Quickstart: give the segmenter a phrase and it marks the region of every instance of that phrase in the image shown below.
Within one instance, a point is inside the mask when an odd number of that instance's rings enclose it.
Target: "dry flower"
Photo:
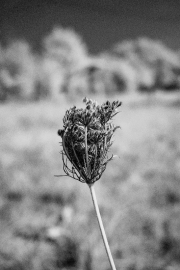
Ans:
[[[66,175],[89,185],[100,179],[102,174],[106,168],[107,164],[114,156],[108,157],[108,152],[112,144],[112,137],[114,133],[119,126],[114,126],[111,119],[118,113],[117,108],[121,106],[121,102],[117,101],[110,102],[108,101],[100,105],[88,98],[84,98],[85,105],[84,109],[79,109],[75,106],[66,111],[63,121],[63,129],[58,130],[58,134],[62,139],[62,152],[63,168]],[[71,165],[67,162],[71,162]]]

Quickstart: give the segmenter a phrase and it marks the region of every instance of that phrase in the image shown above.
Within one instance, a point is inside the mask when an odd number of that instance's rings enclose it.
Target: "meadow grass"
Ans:
[[[55,174],[63,174],[60,152],[61,148],[59,143],[60,139],[57,135],[57,131],[62,125],[63,115],[70,105],[66,101],[52,102],[2,104],[0,108],[0,152],[0,269],[31,269],[35,270],[64,269],[95,269],[104,270],[110,268],[107,260],[87,186],[67,177],[61,178],[54,178]],[[101,179],[96,185],[100,210],[114,256],[117,269],[134,270],[177,270],[180,265],[180,207],[180,112],[178,106],[169,106],[152,102],[128,105],[124,98],[124,103],[119,114],[115,118],[115,124],[120,125],[121,129],[115,134],[112,152],[118,156],[109,164]]]

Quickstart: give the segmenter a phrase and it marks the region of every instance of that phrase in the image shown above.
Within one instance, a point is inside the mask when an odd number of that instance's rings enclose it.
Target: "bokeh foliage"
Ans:
[[[71,29],[60,27],[56,27],[42,39],[42,48],[40,52],[35,52],[30,44],[23,40],[14,40],[3,46],[0,43],[0,101],[13,100],[22,100],[57,99],[61,95],[67,96],[72,100],[85,94],[99,94],[110,95],[120,93],[133,93],[142,92],[151,93],[159,89],[167,91],[178,90],[180,83],[180,58],[179,51],[174,51],[158,40],[153,40],[149,38],[138,38],[134,40],[129,40],[118,43],[108,50],[104,52],[103,51],[96,55],[92,55],[88,52],[88,48],[80,35]]]

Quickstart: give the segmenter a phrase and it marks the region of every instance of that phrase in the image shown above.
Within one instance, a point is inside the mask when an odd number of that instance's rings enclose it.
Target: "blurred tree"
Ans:
[[[14,41],[5,48],[3,50],[3,56],[1,61],[0,70],[1,95],[5,99],[11,98],[22,99],[26,100],[27,99],[31,99],[35,90],[35,68],[34,59],[32,54],[31,49],[28,43],[24,41]]]
[[[43,41],[44,49],[44,65],[46,77],[46,82],[51,91],[53,96],[57,96],[62,89],[66,92],[67,86],[67,80],[68,74],[74,72],[72,71],[82,64],[85,60],[87,56],[87,48],[79,35],[70,29],[64,29],[60,27],[55,27],[49,35],[45,37]]]
[[[47,36],[45,38],[43,42],[46,54],[56,61],[65,69],[73,68],[75,65],[75,67],[83,62],[87,55],[87,48],[86,46],[79,35],[72,30],[70,29],[66,29],[59,27],[58,28],[54,28],[52,32]]]
[[[111,53],[120,59],[127,59],[137,72],[137,76],[139,83],[139,89],[152,90],[159,88],[163,89],[168,88],[176,88],[179,86],[180,66],[180,59],[177,53],[170,49],[165,46],[162,42],[150,39],[151,38],[139,38],[133,41],[131,40],[118,43],[112,48]]]

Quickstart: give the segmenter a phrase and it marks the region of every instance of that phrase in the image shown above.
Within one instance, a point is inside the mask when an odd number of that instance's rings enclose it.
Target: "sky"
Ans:
[[[37,49],[40,45],[44,37],[52,30],[54,26],[61,26],[74,29],[77,33],[81,35],[89,48],[90,52],[95,53],[111,48],[117,42],[129,39],[134,39],[138,37],[145,37],[161,40],[168,46],[174,49],[180,49],[180,0],[129,0],[127,1],[115,0],[33,0],[29,1],[25,0],[1,0],[0,19],[0,35],[1,40],[9,40],[17,38],[25,39],[31,43]]]

